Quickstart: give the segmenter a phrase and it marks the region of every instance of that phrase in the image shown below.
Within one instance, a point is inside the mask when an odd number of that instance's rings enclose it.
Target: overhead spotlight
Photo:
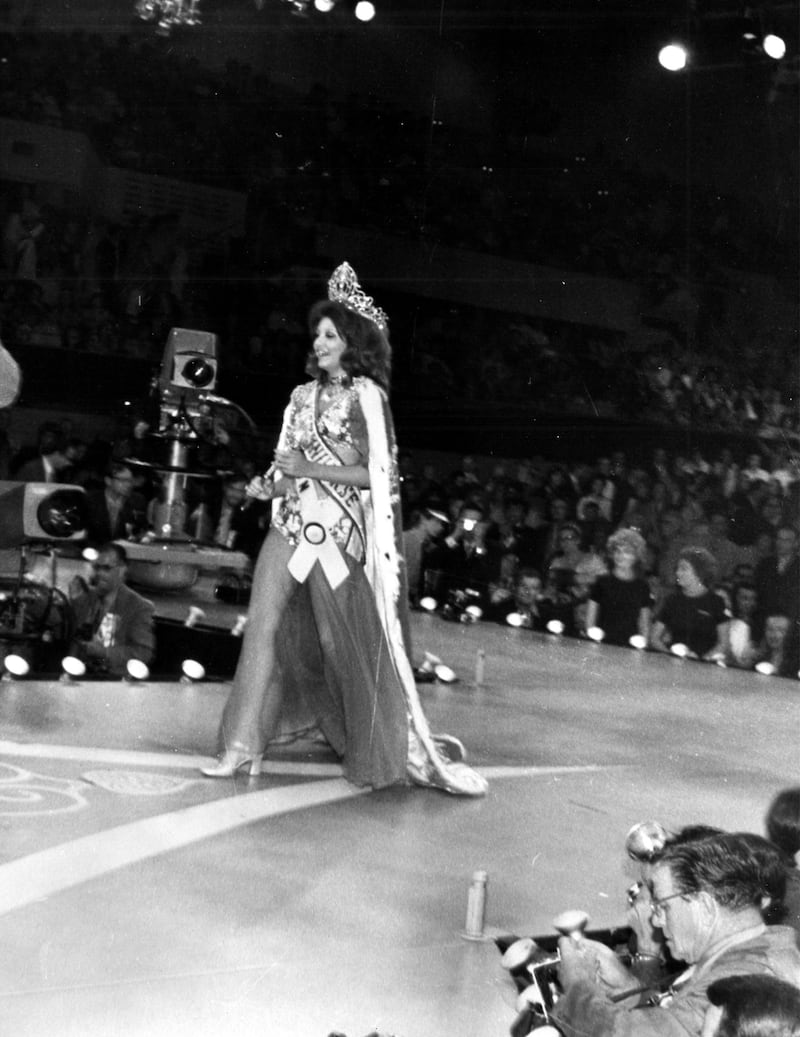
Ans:
[[[335,4],[334,0],[314,0],[314,8],[321,13],[328,13],[333,10]]]
[[[142,660],[132,659],[126,665],[127,678],[132,681],[139,682],[147,680],[149,676],[149,668]]]
[[[689,61],[689,53],[685,45],[678,43],[671,43],[661,48],[658,55],[659,64],[665,69],[669,71],[680,71],[685,68]]]
[[[786,43],[779,35],[769,33],[763,38],[762,45],[762,49],[767,56],[774,60],[780,60],[786,55]]]
[[[355,16],[359,21],[368,22],[372,20],[376,14],[376,9],[371,0],[358,0],[355,6],[354,11]]]
[[[30,670],[30,666],[27,660],[18,654],[13,653],[5,656],[3,663],[4,670],[3,679],[6,680],[20,679],[26,677]]]

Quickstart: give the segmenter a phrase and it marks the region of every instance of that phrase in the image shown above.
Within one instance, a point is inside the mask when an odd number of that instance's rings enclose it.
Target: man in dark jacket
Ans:
[[[77,577],[69,589],[76,635],[71,651],[85,662],[90,672],[118,676],[125,675],[128,662],[135,659],[150,665],[155,653],[154,610],[153,604],[125,585],[127,554],[120,545],[109,542],[100,548],[97,559],[92,563],[93,574],[89,586]]]

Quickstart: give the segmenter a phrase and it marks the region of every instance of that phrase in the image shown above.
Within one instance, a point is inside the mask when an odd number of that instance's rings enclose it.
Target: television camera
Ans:
[[[64,647],[71,638],[71,611],[66,596],[57,586],[57,547],[83,541],[85,537],[86,517],[85,491],[80,487],[67,484],[3,481],[0,485],[0,662],[9,654],[20,655],[39,669],[47,669],[50,655],[60,659]],[[48,579],[33,578],[29,571],[28,550],[36,550],[49,555]]]

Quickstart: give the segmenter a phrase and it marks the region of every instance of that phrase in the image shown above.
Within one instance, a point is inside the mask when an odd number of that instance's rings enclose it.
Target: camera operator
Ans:
[[[495,575],[495,570],[485,542],[485,535],[488,527],[482,507],[474,501],[467,501],[461,508],[452,532],[445,538],[442,562],[448,599],[454,601],[469,593],[470,602],[485,610],[488,603],[488,585]]]
[[[800,987],[800,957],[792,928],[766,925],[762,914],[766,890],[778,894],[773,882],[783,865],[778,850],[757,835],[722,833],[683,843],[668,843],[649,868],[649,919],[662,933],[671,958],[687,965],[664,993],[644,998],[641,985],[610,948],[591,940],[566,937],[558,941],[561,958],[559,978],[564,994],[554,1007],[554,1020],[566,1037],[668,1037],[700,1037],[708,1003],[705,991],[716,978],[743,973],[770,974]]]
[[[447,514],[442,508],[426,505],[412,511],[409,526],[403,531],[403,543],[406,566],[409,601],[415,607],[425,592],[424,575],[428,570],[437,571],[441,565],[441,557],[443,551],[441,537],[448,524]]]

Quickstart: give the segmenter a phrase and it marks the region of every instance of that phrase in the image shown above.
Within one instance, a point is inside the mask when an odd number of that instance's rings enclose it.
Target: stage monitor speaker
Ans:
[[[217,354],[218,336],[209,332],[178,328],[172,328],[167,338],[159,381],[160,389],[180,389],[211,390],[216,386],[218,363]]]
[[[0,548],[17,548],[30,541],[64,542],[84,539],[86,527],[86,496],[83,487],[66,484],[35,482],[0,481]]]

